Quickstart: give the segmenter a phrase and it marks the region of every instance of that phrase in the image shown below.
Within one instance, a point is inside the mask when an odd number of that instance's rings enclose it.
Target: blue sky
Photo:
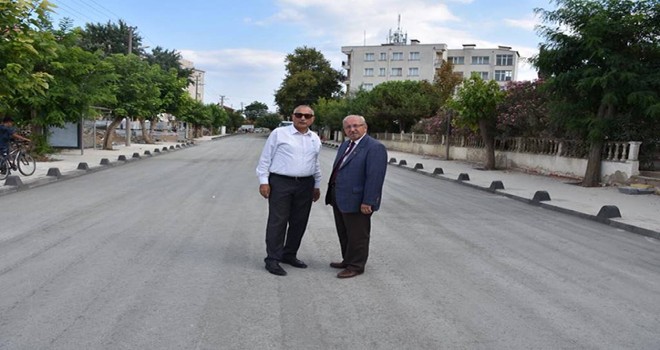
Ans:
[[[284,58],[298,47],[307,46],[321,51],[335,69],[340,69],[345,56],[341,52],[341,46],[354,45],[378,45],[384,42],[389,30],[397,28],[397,17],[401,14],[401,29],[408,34],[408,39],[419,39],[422,44],[445,43],[451,48],[461,48],[463,44],[470,43],[482,47],[510,46],[524,58],[534,55],[541,40],[534,30],[534,25],[540,23],[533,13],[534,8],[555,8],[550,0],[448,0],[442,1],[420,0],[261,0],[230,1],[194,0],[181,1],[163,0],[50,0],[57,7],[54,18],[70,17],[78,27],[90,22],[94,23],[123,20],[136,27],[145,45],[177,50],[197,68],[206,71],[204,103],[218,103],[222,94],[226,105],[237,109],[254,101],[264,102],[275,112],[274,93],[279,87],[285,74]],[[519,80],[535,79],[536,73],[526,64],[520,64],[518,76]]]

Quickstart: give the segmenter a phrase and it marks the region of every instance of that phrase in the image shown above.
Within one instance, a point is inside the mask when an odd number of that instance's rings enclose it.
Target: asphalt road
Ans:
[[[298,257],[311,266],[303,271],[283,264],[289,275],[281,278],[267,273],[263,266],[266,201],[259,196],[255,168],[264,138],[258,134],[230,137],[91,174],[0,197],[0,320],[0,349],[660,349],[660,242],[603,225],[389,166],[381,210],[373,218],[371,253],[365,274],[352,279],[339,280],[327,263],[340,257],[330,208],[318,201],[313,207],[309,227]],[[322,150],[322,170],[327,176],[336,150]]]

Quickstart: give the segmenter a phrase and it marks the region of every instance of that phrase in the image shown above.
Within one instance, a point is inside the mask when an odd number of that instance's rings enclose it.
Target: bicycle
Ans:
[[[2,160],[0,160],[0,180],[4,180],[10,175],[12,170],[14,171],[18,170],[22,175],[27,176],[34,174],[36,167],[36,162],[32,156],[28,152],[24,146],[28,143],[13,141],[8,154],[2,155]]]

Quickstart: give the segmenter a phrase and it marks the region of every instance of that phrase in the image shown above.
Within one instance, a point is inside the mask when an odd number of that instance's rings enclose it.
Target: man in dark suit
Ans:
[[[351,278],[363,273],[368,258],[371,222],[371,215],[379,209],[382,191],[387,165],[387,151],[383,144],[367,135],[367,124],[363,116],[356,115],[350,115],[343,119],[344,132],[349,139],[339,147],[334,163],[326,195],[326,204],[332,205],[336,228],[339,238],[343,261],[330,263],[331,267],[344,269],[337,274],[337,278]]]

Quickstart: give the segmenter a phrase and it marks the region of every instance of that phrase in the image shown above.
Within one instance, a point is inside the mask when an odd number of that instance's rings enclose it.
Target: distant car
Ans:
[[[287,125],[291,125],[294,123],[291,121],[281,121],[279,125],[278,126],[278,127],[289,126]]]

